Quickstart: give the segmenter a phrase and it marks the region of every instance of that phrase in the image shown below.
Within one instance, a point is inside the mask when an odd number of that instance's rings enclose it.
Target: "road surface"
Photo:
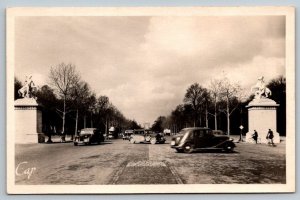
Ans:
[[[241,184],[256,183],[262,184],[269,183],[285,183],[286,179],[285,142],[279,143],[276,147],[272,147],[265,144],[259,144],[237,143],[237,147],[233,153],[214,152],[204,152],[188,154],[176,153],[175,150],[170,148],[170,138],[167,138],[167,143],[154,145],[148,144],[132,144],[126,141],[120,139],[108,141],[100,145],[80,146],[75,146],[71,143],[33,144],[16,144],[15,168],[16,176],[16,184],[78,184],[82,185],[91,184],[158,184],[230,184],[237,183]]]

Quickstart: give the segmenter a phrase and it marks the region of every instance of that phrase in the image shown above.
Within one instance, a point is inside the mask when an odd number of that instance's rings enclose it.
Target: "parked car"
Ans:
[[[122,136],[123,140],[129,140],[131,135],[132,133],[133,135],[133,130],[125,130],[124,134],[123,132],[123,138]]]
[[[232,139],[225,135],[214,135],[211,129],[207,128],[198,127],[194,127],[192,128],[188,128],[182,129],[182,131],[177,135],[172,138],[171,144],[171,148],[174,148],[179,152],[191,153],[195,151],[203,150],[216,149],[223,150],[228,152],[232,152],[234,150],[235,146]]]
[[[113,126],[109,128],[108,132],[107,139],[117,139],[118,138],[118,134],[119,130],[117,127],[113,127]]]
[[[138,143],[146,143],[157,144],[161,144],[165,143],[166,140],[162,134],[158,133],[157,134],[153,133],[155,134],[133,134],[131,135],[129,140],[131,144]]]
[[[104,137],[102,133],[101,133],[99,129],[93,128],[83,128],[85,129],[81,129],[79,133],[74,139],[74,145],[77,146],[79,144],[90,144],[95,143],[99,144],[104,141]]]
[[[164,129],[163,133],[166,135],[170,136],[171,134],[171,130],[169,129]]]

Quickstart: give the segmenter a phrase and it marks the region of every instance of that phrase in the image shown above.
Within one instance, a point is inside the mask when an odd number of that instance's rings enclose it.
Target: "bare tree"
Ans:
[[[216,131],[218,129],[217,124],[217,120],[218,110],[217,105],[220,99],[221,85],[221,80],[217,79],[214,79],[213,81],[212,79],[209,87],[210,91],[209,90],[210,94],[210,95],[214,105],[214,114],[210,113],[208,114],[212,114],[210,115],[214,116],[214,122],[215,126],[214,127]]]
[[[211,102],[211,98],[209,93],[207,89],[206,88],[203,94],[204,106],[203,106],[205,110],[205,127],[209,128],[208,127],[208,116],[209,112],[208,111],[209,105]]]
[[[93,115],[96,111],[96,102],[97,104],[96,94],[94,93],[92,93],[89,98],[89,106],[88,110],[90,113],[90,127],[93,128]],[[84,128],[86,128],[86,114],[84,117]]]
[[[105,133],[107,136],[108,122],[108,114],[110,110],[110,105],[109,98],[106,96],[100,96],[97,100],[96,106],[96,110],[100,117],[100,123],[103,123],[105,127]]]
[[[78,81],[71,90],[71,96],[70,94],[73,104],[73,106],[76,112],[75,123],[75,135],[77,135],[78,125],[79,112],[83,113],[84,112],[87,110],[88,110],[89,106],[91,93],[89,85],[85,82],[81,81]],[[83,122],[85,123],[85,121]],[[85,128],[85,124],[84,125]]]
[[[51,83],[54,87],[59,95],[63,100],[63,110],[57,109],[57,110],[61,117],[63,122],[62,127],[62,134],[64,137],[65,133],[65,122],[67,110],[66,106],[66,102],[69,97],[72,88],[79,82],[80,78],[80,77],[77,73],[74,66],[75,65],[62,63],[54,67],[51,67],[49,78]]]
[[[237,83],[233,83],[226,77],[221,80],[220,97],[225,101],[226,107],[227,108],[223,109],[219,110],[223,112],[226,114],[227,120],[227,133],[229,136],[230,132],[230,117],[231,115],[239,105],[240,101],[240,100],[242,97],[242,90],[239,84]]]

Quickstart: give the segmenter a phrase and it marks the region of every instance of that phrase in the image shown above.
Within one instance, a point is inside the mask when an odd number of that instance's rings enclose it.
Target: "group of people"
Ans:
[[[272,145],[273,146],[274,146],[274,142],[273,141],[274,135],[272,130],[270,128],[266,137],[267,141],[268,139],[268,144]],[[256,130],[254,130],[254,135],[253,133],[252,137],[256,144],[257,144],[258,140],[258,134]]]

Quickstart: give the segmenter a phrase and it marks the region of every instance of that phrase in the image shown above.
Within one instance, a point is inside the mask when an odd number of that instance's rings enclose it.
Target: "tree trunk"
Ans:
[[[76,111],[76,116],[75,129],[75,134],[73,135],[77,136],[78,122],[78,108]]]
[[[214,112],[215,110],[214,114],[215,128],[216,131],[218,127],[217,126],[217,104],[215,100],[214,108]]]
[[[227,120],[228,132],[228,137],[230,134],[230,114],[228,112],[227,116]]]
[[[202,122],[201,113],[199,116],[199,126],[201,127],[202,126]]]
[[[107,132],[107,130],[108,122],[106,117],[105,128],[105,133],[106,137],[108,137]]]
[[[243,111],[241,106],[240,115],[240,123],[242,127],[243,124]],[[240,136],[239,141],[243,141],[243,129],[240,129]]]
[[[62,129],[61,141],[64,142],[65,142],[65,122],[66,108],[66,97],[64,94],[63,105],[63,118],[62,116],[63,120]]]
[[[206,128],[208,128],[208,112],[207,103],[206,105],[205,116],[206,124]]]
[[[64,95],[63,104],[63,117],[62,132],[63,136],[65,132],[65,121],[66,107],[66,99]]]
[[[84,114],[84,128],[86,128],[86,114]]]
[[[90,118],[91,122],[91,128],[93,128],[93,120],[92,116],[93,114],[91,112],[91,120]]]
[[[226,112],[227,115],[227,133],[229,137],[230,133],[230,117],[229,102],[229,98],[227,98],[227,107],[226,105],[227,109],[226,107],[227,111],[226,110],[227,114]]]

